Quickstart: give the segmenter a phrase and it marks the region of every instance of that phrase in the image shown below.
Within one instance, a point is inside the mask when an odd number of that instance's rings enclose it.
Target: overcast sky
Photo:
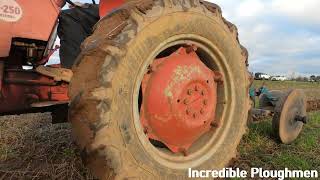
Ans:
[[[241,43],[248,48],[250,55],[250,70],[254,72],[265,72],[274,75],[290,75],[294,73],[297,75],[308,75],[315,74],[320,75],[320,0],[267,0],[210,0],[221,6],[224,16],[230,21],[238,26]],[[83,2],[92,2],[89,0],[80,0]]]

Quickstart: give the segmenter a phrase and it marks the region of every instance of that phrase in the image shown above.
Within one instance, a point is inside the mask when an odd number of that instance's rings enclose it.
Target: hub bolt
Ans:
[[[146,126],[144,129],[144,133],[147,134],[148,134],[148,128]]]
[[[196,118],[197,116],[197,114],[195,112],[193,115],[193,118]]]
[[[215,76],[214,77],[214,81],[220,84],[223,84],[223,75],[219,72],[218,71],[214,72]]]
[[[219,127],[219,123],[217,122],[213,122],[209,125],[211,125],[211,127],[215,128]]]
[[[202,90],[201,93],[202,96],[206,95],[205,94],[204,90]]]
[[[202,108],[200,111],[200,114],[204,114],[204,110]]]
[[[190,110],[188,108],[186,111],[187,116],[188,115],[190,114]]]
[[[185,99],[184,102],[185,105],[188,105],[189,104],[189,100],[187,99]]]
[[[187,93],[188,95],[192,95],[193,93],[192,89],[188,89]]]
[[[153,69],[151,65],[149,65],[148,68],[147,74],[151,74],[153,71]]]
[[[180,151],[184,156],[188,156],[188,153],[186,149],[181,149]]]
[[[206,105],[208,104],[208,101],[207,100],[203,100],[203,104]]]

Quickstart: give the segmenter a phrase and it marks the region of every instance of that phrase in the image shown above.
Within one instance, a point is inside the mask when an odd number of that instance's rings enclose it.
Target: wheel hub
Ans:
[[[162,142],[174,153],[181,152],[186,152],[194,142],[205,133],[209,131],[214,120],[217,101],[217,79],[221,78],[221,74],[212,71],[203,64],[193,49],[182,47],[167,57],[156,59],[150,67],[148,72],[144,77],[142,83],[142,92],[143,98],[140,113],[140,117],[141,123],[148,138]]]

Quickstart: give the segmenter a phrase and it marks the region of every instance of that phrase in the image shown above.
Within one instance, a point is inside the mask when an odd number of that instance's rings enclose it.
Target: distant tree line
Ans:
[[[292,79],[292,80],[299,81],[303,81],[307,82],[305,81],[314,82],[320,82],[320,76],[317,76],[313,75],[308,78],[308,77],[299,76]]]

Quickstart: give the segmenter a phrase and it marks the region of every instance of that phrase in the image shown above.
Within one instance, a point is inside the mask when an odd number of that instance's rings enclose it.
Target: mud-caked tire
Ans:
[[[127,178],[150,179],[187,179],[188,168],[199,169],[220,169],[228,165],[231,159],[235,158],[237,147],[246,129],[246,123],[250,102],[248,93],[249,79],[247,68],[247,51],[239,44],[237,28],[222,17],[220,9],[217,5],[196,0],[156,0],[154,1],[145,1],[131,2],[123,7],[108,15],[98,22],[94,34],[85,40],[82,46],[82,51],[73,67],[74,75],[70,85],[70,96],[71,100],[69,118],[72,124],[74,137],[82,151],[82,157],[85,163],[98,178],[105,179],[123,179]],[[158,150],[148,140],[140,126],[138,103],[139,88],[143,75],[148,71],[148,66],[156,56],[167,44],[178,42],[193,42],[207,49],[212,56],[216,57],[214,62],[207,62],[213,69],[218,70],[223,74],[224,84],[217,87],[220,94],[218,98],[217,117],[219,121],[219,128],[212,132],[207,141],[209,142],[201,152],[192,153],[187,156],[169,155]]]

